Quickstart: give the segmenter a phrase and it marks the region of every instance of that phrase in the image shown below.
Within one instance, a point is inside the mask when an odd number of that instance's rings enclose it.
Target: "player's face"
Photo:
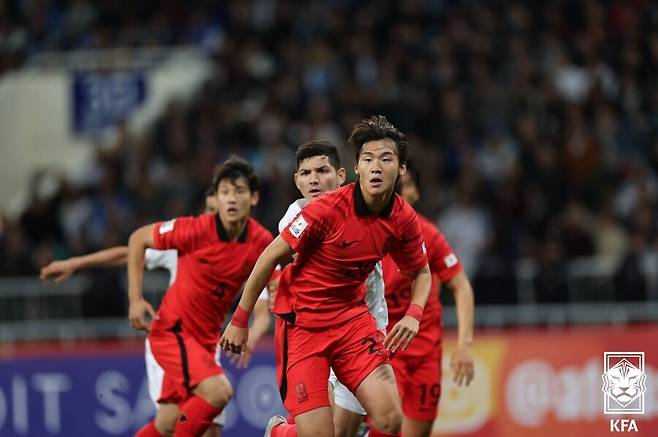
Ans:
[[[362,183],[362,187],[371,195],[377,195],[392,191],[399,176],[406,173],[406,167],[400,164],[395,143],[389,139],[383,139],[369,142],[364,144],[361,150],[357,164],[356,171]]]
[[[217,199],[217,210],[221,218],[228,223],[234,223],[243,220],[249,216],[251,208],[257,204],[258,200],[258,193],[252,193],[245,178],[241,177],[234,180],[224,179],[218,184],[216,197]]]
[[[345,168],[336,169],[332,166],[327,155],[322,156],[314,156],[301,161],[298,169],[294,176],[295,183],[305,199],[314,199],[327,192],[337,189],[345,180]]]
[[[400,193],[403,198],[407,202],[412,205],[419,200],[420,196],[417,186],[412,176],[408,174],[405,174],[400,177]]]

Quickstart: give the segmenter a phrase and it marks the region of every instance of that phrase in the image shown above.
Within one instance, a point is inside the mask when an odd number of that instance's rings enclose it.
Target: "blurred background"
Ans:
[[[446,366],[437,436],[600,436],[611,431],[602,411],[601,375],[604,351],[642,351],[646,353],[646,412],[637,416],[640,435],[658,436],[658,63],[658,3],[648,0],[538,0],[274,1],[173,1],[3,0],[0,11],[0,435],[131,435],[153,412],[145,390],[141,335],[128,326],[125,269],[80,272],[59,287],[40,284],[38,270],[50,261],[126,243],[130,232],[143,223],[200,212],[214,165],[234,153],[249,159],[262,179],[263,193],[254,215],[272,231],[289,203],[299,196],[292,181],[295,146],[317,137],[339,144],[344,165],[353,179],[354,156],[345,141],[354,123],[370,114],[384,114],[409,137],[411,158],[422,173],[422,198],[417,209],[436,223],[451,242],[473,283],[476,296],[476,381],[467,389],[452,386]],[[260,435],[269,417],[280,410],[270,341],[265,342],[247,373],[229,368],[238,389],[225,435]],[[167,287],[166,273],[146,275],[147,298],[157,303]],[[444,295],[446,328],[457,326],[449,293]],[[446,359],[455,333],[448,328]]]

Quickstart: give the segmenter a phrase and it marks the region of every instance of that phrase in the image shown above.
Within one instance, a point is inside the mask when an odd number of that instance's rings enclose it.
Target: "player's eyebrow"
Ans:
[[[396,155],[390,150],[387,149],[383,151],[378,153],[376,152],[378,151],[364,151],[362,152],[362,156],[366,156],[372,157],[376,156],[379,157],[383,157],[389,155]]]
[[[331,167],[328,164],[324,164],[317,167],[311,168],[300,168],[298,171],[298,173],[308,173],[314,170],[316,171],[327,170]]]
[[[248,185],[245,181],[237,179],[236,180],[230,181],[225,181],[223,180],[218,186],[219,189],[223,189],[222,188],[226,189],[230,187],[231,186],[235,187],[237,189],[248,189]]]

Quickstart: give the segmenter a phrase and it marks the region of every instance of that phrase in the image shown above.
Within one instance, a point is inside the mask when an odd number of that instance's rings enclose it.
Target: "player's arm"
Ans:
[[[231,321],[225,330],[220,341],[220,346],[226,351],[230,351],[234,353],[240,353],[248,338],[248,331],[247,329],[249,317],[253,310],[261,290],[267,285],[278,263],[287,257],[291,256],[294,252],[290,245],[280,236],[277,236],[261,254],[256,263],[247,281],[241,298]]]
[[[421,269],[410,275],[413,280],[411,288],[411,299],[409,307],[405,315],[391,330],[387,335],[384,341],[385,347],[393,353],[400,349],[405,350],[409,345],[412,339],[417,335],[424,308],[430,293],[431,285],[431,273],[428,264],[426,263]]]
[[[269,309],[269,298],[265,299],[259,298],[254,306],[253,315],[253,320],[249,331],[248,340],[246,344],[246,349],[242,355],[232,355],[231,360],[236,366],[238,368],[245,368],[248,366],[252,353],[258,342],[270,327],[272,315]]]
[[[451,358],[451,367],[454,373],[454,381],[459,385],[465,384],[469,385],[472,380],[474,375],[473,358],[470,349],[473,339],[474,309],[474,293],[470,282],[465,272],[462,270],[446,282],[446,286],[450,289],[454,296],[458,322],[458,342],[457,347]]]
[[[146,313],[150,314],[152,318],[157,318],[153,307],[143,298],[143,275],[145,263],[145,252],[146,248],[155,248],[154,235],[155,224],[151,224],[142,227],[133,232],[129,238],[128,251],[128,286],[129,308],[129,319],[132,327],[139,330],[148,328],[145,318]]]
[[[98,267],[112,267],[125,265],[127,261],[128,246],[118,246],[81,256],[73,257],[63,260],[53,261],[41,269],[40,274],[40,278],[45,281],[51,280],[55,283],[60,283],[70,278],[77,270]]]

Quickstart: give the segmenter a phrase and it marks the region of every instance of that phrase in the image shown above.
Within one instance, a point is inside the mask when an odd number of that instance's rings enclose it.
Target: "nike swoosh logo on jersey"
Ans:
[[[343,240],[341,244],[342,247],[344,248],[352,245],[359,242],[359,240],[353,240],[347,241],[349,240]]]

